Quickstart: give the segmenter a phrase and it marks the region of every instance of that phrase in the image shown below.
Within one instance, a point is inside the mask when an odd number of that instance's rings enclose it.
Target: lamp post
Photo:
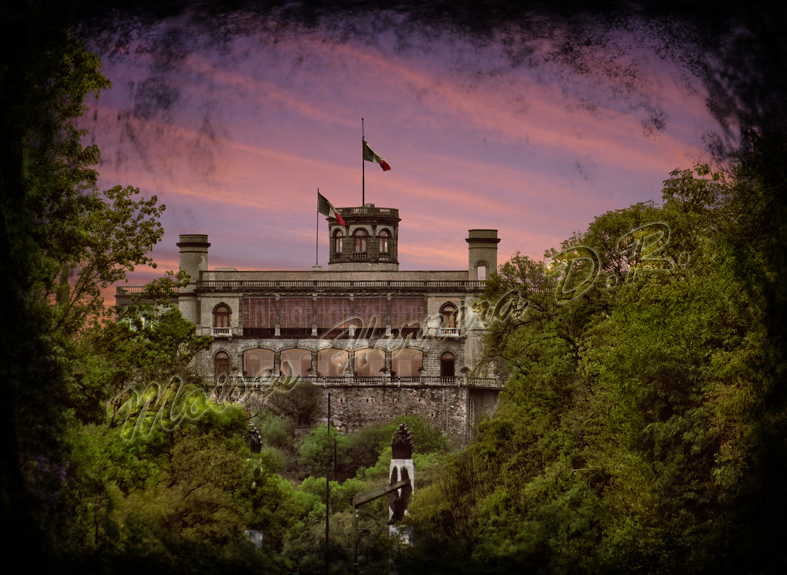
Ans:
[[[329,575],[329,529],[330,507],[330,502],[329,467],[326,470],[326,517],[325,540],[325,574]],[[327,407],[327,422],[328,438],[330,442],[331,436],[330,432],[331,426],[331,395],[329,392],[327,395],[328,402]],[[334,466],[335,464],[335,445],[334,447]]]

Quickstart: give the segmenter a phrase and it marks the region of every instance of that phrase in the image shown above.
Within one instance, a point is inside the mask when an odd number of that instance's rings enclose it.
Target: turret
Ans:
[[[489,274],[496,272],[497,268],[497,244],[501,241],[497,236],[497,229],[473,229],[468,231],[469,237],[465,239],[469,245],[469,257],[468,280],[485,280]]]
[[[178,243],[180,270],[188,273],[190,277],[188,285],[180,290],[178,299],[180,311],[184,318],[198,324],[199,320],[199,308],[196,293],[197,283],[200,279],[200,272],[208,270],[208,250],[210,246],[207,235],[199,234],[182,234]]]
[[[362,207],[354,207],[336,208],[347,226],[341,226],[335,218],[329,218],[330,247],[329,252],[329,271],[399,271],[398,254],[398,224],[400,220],[397,209],[387,208],[379,208],[369,202]]]

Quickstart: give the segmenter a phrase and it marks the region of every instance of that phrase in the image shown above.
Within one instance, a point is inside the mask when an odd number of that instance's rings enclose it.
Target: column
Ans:
[[[346,374],[349,377],[355,377],[355,351],[351,349],[348,352],[348,361],[347,365]]]
[[[281,335],[280,328],[280,323],[281,310],[280,295],[276,293],[275,297],[276,307],[276,317],[275,330],[274,337],[278,337]]]
[[[317,367],[317,354],[318,352],[313,350],[311,353],[312,353],[311,365],[312,372],[311,370],[311,375],[314,379],[318,376]]]
[[[312,298],[313,308],[312,332],[312,337],[316,338],[318,334],[317,331],[317,296],[313,294]],[[314,370],[314,374],[316,374],[316,367],[313,366]]]
[[[391,293],[386,294],[387,303],[386,324],[385,333],[385,337],[388,338],[391,336]]]
[[[352,339],[355,335],[355,324],[354,322],[355,316],[354,295],[350,294],[350,310],[351,324],[349,327],[349,337]],[[353,371],[354,374],[354,368]]]

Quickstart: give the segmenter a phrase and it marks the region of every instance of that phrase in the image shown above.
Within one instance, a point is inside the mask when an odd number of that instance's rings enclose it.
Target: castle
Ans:
[[[336,208],[346,225],[342,226],[335,217],[328,218],[330,253],[327,271],[316,265],[311,271],[240,271],[233,269],[208,269],[208,235],[190,234],[179,236],[180,268],[190,275],[190,283],[179,291],[176,304],[184,317],[198,325],[198,334],[214,336],[212,348],[195,358],[195,369],[214,382],[233,377],[235,381],[252,382],[279,372],[311,382],[332,394],[332,423],[345,432],[401,414],[418,414],[446,432],[459,444],[467,442],[478,418],[494,410],[502,384],[496,377],[469,377],[470,371],[480,356],[484,327],[472,313],[472,301],[482,292],[487,273],[497,270],[497,230],[475,229],[468,232],[468,269],[456,271],[398,271],[399,210],[367,204],[361,207]],[[118,287],[117,305],[130,304],[131,294],[143,290],[138,287]]]

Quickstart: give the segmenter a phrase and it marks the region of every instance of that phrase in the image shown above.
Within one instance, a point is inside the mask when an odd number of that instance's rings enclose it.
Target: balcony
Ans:
[[[377,207],[364,206],[362,207],[345,207],[337,208],[337,212],[344,217],[351,216],[378,216],[394,218],[398,219],[398,209]]]
[[[459,328],[455,327],[440,327],[438,330],[438,337],[459,337]]]
[[[116,286],[116,295],[137,294],[144,293],[145,290],[145,286]]]
[[[215,338],[232,338],[232,328],[228,327],[211,327],[211,335]]]
[[[273,338],[275,335],[275,328],[251,328],[243,327],[243,337],[250,338],[260,338],[264,339]]]
[[[368,258],[368,253],[366,252],[356,252],[352,253],[352,259],[355,260],[367,260]]]

